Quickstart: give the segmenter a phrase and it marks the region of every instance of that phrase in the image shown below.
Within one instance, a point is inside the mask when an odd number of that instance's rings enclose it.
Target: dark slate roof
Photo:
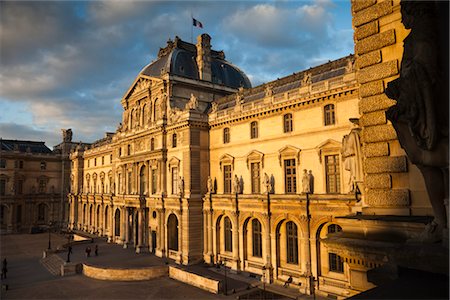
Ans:
[[[196,60],[197,50],[195,45],[184,41],[176,37],[174,42],[169,40],[167,47],[160,49],[157,60],[144,67],[140,74],[157,77],[164,73],[169,73],[175,75],[186,77],[192,79],[199,80],[199,73]],[[212,82],[234,88],[244,87],[245,88],[251,88],[251,83],[247,76],[237,67],[225,60],[225,54],[221,51],[211,50],[211,62]]]
[[[51,151],[45,144],[45,142],[28,141],[14,140],[8,140],[0,139],[1,149],[3,151],[14,151],[27,152],[28,147],[31,153],[52,153],[52,149]]]

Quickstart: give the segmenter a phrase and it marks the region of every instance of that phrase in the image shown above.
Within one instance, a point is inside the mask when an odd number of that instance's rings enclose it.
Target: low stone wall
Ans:
[[[194,286],[212,293],[218,294],[220,287],[220,281],[203,277],[199,275],[192,273],[186,271],[175,267],[169,266],[169,277],[187,284]]]
[[[148,280],[159,277],[163,276],[167,276],[168,272],[168,266],[158,266],[145,268],[131,269],[121,269],[103,268],[91,266],[83,264],[83,274],[88,277],[102,280],[123,281],[133,281]]]

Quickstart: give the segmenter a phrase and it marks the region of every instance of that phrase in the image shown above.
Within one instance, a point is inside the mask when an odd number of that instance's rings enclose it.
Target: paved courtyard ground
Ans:
[[[9,289],[1,292],[1,299],[228,299],[235,298],[221,295],[216,295],[171,279],[167,277],[146,281],[134,282],[116,282],[91,279],[81,275],[76,275],[67,277],[53,276],[38,262],[42,257],[42,251],[48,247],[48,233],[39,234],[1,235],[1,259],[6,257],[8,261],[8,268],[7,279],[2,280],[2,284],[8,284]],[[90,257],[89,261],[93,263],[107,263],[112,266],[121,266],[125,262],[121,261],[120,250],[124,253],[133,251],[122,250],[118,245],[107,245],[100,244],[100,257]],[[74,249],[73,262],[85,259],[83,250],[86,246],[80,245]],[[63,244],[66,240],[58,234],[52,234],[52,246]],[[136,260],[128,259],[130,264],[137,265],[141,259],[153,259],[150,255],[145,256],[136,254]]]

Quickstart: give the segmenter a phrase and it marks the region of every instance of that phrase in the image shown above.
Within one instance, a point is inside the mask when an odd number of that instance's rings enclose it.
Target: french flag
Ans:
[[[196,27],[203,28],[203,24],[199,21],[194,18],[192,18],[193,22],[193,26]]]

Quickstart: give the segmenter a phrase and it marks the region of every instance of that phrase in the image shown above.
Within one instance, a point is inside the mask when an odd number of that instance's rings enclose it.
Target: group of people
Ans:
[[[86,247],[85,251],[86,255],[86,257],[90,257],[91,252],[91,248],[89,247],[90,246]],[[95,256],[98,256],[98,245],[95,245],[94,252]]]

